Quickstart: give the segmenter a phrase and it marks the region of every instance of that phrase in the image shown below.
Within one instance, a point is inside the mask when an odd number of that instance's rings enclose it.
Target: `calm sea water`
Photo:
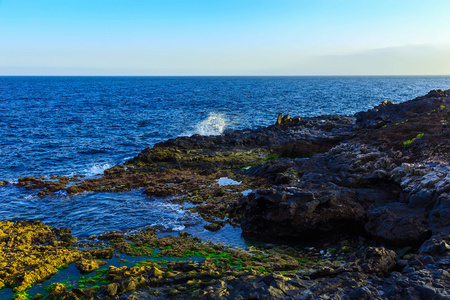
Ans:
[[[23,176],[84,174],[91,176],[102,173],[104,169],[124,161],[136,155],[143,149],[170,138],[196,133],[205,134],[218,134],[226,128],[237,129],[266,126],[274,123],[279,112],[288,113],[292,116],[314,116],[326,114],[352,114],[358,111],[370,109],[385,100],[402,102],[427,93],[430,89],[450,89],[450,76],[434,77],[0,77],[0,180],[14,181]],[[16,220],[21,219],[40,219],[52,225],[72,228],[75,235],[82,236],[99,233],[104,230],[131,228],[153,224],[167,231],[189,230],[199,235],[227,243],[242,244],[238,236],[240,230],[229,228],[223,236],[210,234],[202,229],[202,221],[197,215],[186,213],[177,205],[166,204],[162,199],[155,199],[142,195],[140,190],[119,194],[97,193],[85,194],[69,197],[62,195],[39,198],[32,192],[10,186],[0,187],[0,219]]]

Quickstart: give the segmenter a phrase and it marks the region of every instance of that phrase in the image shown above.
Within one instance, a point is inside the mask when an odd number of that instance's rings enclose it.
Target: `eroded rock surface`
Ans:
[[[301,238],[340,229],[345,225],[359,226],[374,237],[393,243],[402,244],[421,243],[433,235],[448,227],[448,212],[450,185],[449,174],[450,131],[447,125],[450,115],[450,91],[432,91],[428,95],[397,105],[387,102],[369,111],[356,114],[356,123],[351,131],[353,137],[332,148],[328,152],[314,156],[308,159],[295,159],[279,164],[275,161],[254,167],[250,172],[263,176],[275,177],[286,172],[279,167],[286,166],[302,175],[298,180],[285,181],[270,190],[260,190],[249,196],[242,226],[243,231],[261,235],[282,236],[289,236]]]

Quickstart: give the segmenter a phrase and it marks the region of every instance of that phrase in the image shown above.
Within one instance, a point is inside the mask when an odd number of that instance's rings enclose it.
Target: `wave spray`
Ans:
[[[181,135],[187,136],[195,134],[206,135],[218,135],[222,134],[224,130],[229,123],[227,118],[225,114],[221,113],[214,112],[210,112],[207,118],[196,124],[193,130]]]

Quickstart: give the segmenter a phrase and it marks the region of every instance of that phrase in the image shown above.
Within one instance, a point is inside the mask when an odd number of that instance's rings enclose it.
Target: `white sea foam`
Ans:
[[[58,196],[64,196],[62,197],[68,196],[68,194],[65,190],[61,190],[54,193],[54,194]]]
[[[104,173],[105,170],[111,167],[112,166],[106,163],[104,164],[96,164],[92,165],[89,169],[84,169],[85,174],[88,176],[100,175]]]
[[[3,179],[5,178],[0,178],[0,180],[5,180],[9,182],[9,184],[17,184],[18,182],[18,178],[7,178]]]
[[[221,135],[228,124],[229,126],[229,122],[225,114],[221,113],[214,112],[210,112],[207,118],[196,124],[193,130],[183,133],[182,136],[189,136],[194,134],[207,135]]]
[[[254,191],[250,189],[240,192],[244,195],[242,196],[247,196]]]
[[[183,225],[177,225],[173,226],[172,230],[175,231],[181,231],[185,229],[185,226]]]
[[[220,186],[237,185],[241,184],[241,182],[236,181],[227,177],[222,177],[218,179],[217,182],[219,185]]]

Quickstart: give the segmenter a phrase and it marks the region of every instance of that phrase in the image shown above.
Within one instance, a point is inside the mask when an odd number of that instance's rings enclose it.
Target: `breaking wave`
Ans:
[[[104,164],[96,164],[92,165],[89,169],[84,169],[85,175],[89,176],[102,175],[106,169],[110,168],[111,166],[112,165],[106,163]]]
[[[194,134],[207,135],[221,135],[228,124],[229,126],[229,122],[225,114],[221,113],[214,112],[210,112],[207,118],[196,124],[193,130],[183,133],[182,136],[189,136]]]

